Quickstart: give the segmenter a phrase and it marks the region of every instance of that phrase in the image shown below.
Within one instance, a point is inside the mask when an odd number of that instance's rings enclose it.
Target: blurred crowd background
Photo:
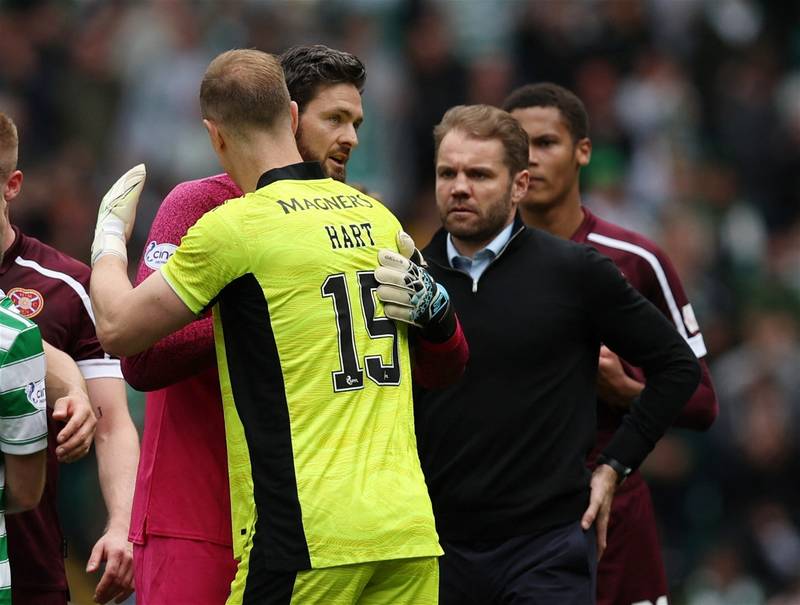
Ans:
[[[673,431],[646,463],[660,522],[674,603],[690,605],[786,605],[800,602],[800,101],[800,2],[743,0],[159,0],[136,2],[108,0],[0,0],[0,109],[15,118],[21,134],[20,168],[26,172],[23,193],[12,207],[12,220],[30,233],[80,259],[87,260],[98,200],[120,173],[139,161],[148,164],[148,183],[131,250],[140,250],[159,201],[177,182],[220,172],[199,119],[197,92],[206,65],[219,51],[248,46],[277,53],[295,44],[320,42],[355,53],[366,63],[365,119],[348,177],[376,192],[399,216],[421,245],[439,225],[433,198],[432,129],[449,106],[464,103],[499,104],[515,85],[547,79],[570,87],[586,102],[595,150],[582,179],[584,202],[602,217],[643,232],[661,244],[677,266],[702,327],[721,407],[720,419],[707,435]],[[92,459],[63,469],[61,489],[75,603],[83,603],[84,561],[105,520]],[[141,431],[142,396],[131,391],[131,406]]]

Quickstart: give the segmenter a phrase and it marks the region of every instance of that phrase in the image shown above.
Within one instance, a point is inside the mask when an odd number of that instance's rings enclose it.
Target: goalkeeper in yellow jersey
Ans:
[[[375,274],[379,249],[397,250],[398,221],[379,201],[325,175],[317,163],[303,163],[296,146],[297,106],[290,101],[277,58],[252,49],[225,52],[210,64],[201,86],[201,111],[213,147],[227,173],[245,193],[201,217],[166,264],[133,290],[127,276],[125,246],[144,179],[143,165],[124,175],[102,201],[92,253],[93,269],[91,289],[100,340],[109,351],[122,355],[135,354],[213,305],[214,328],[227,435],[235,557],[239,564],[228,603],[424,604],[437,602],[439,546],[429,499],[416,452],[407,328],[385,316],[374,292],[380,287]],[[413,321],[427,331],[455,321],[446,294],[419,266],[401,263],[413,295],[401,303]]]

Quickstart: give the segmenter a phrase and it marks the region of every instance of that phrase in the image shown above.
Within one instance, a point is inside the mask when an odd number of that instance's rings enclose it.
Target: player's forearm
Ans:
[[[216,361],[214,343],[213,320],[209,317],[191,323],[184,328],[164,338],[142,353],[122,359],[122,370],[126,380],[133,388],[142,391],[149,391],[159,389],[196,375],[202,371],[214,366]]]
[[[95,442],[96,454],[98,466],[98,476],[102,494],[108,513],[108,526],[124,527],[126,532],[129,525],[136,472],[139,455],[138,436],[134,426],[129,417],[115,419],[113,423],[109,422],[104,423],[105,418],[99,419]]]
[[[6,513],[16,513],[33,509],[38,505],[44,489],[46,470],[46,449],[34,453],[25,455],[11,455],[7,453],[4,457],[5,475],[4,498],[4,508]]]
[[[413,351],[413,377],[415,384],[426,389],[444,388],[454,383],[463,375],[469,356],[469,346],[458,321],[456,318],[456,329],[452,336],[446,341],[442,343],[433,343],[420,338],[416,341]]]
[[[129,313],[129,300],[132,287],[127,274],[127,265],[122,259],[114,255],[109,254],[100,258],[93,267],[90,285],[90,293],[96,321],[98,339],[106,352],[114,354],[123,354],[122,348],[127,349],[132,336],[127,328],[130,324],[126,321],[126,317]]]
[[[138,434],[128,412],[124,381],[120,379],[110,378],[99,378],[88,381],[89,393],[98,420],[95,438],[95,443],[99,482],[109,516],[109,526],[128,527],[139,454]]]
[[[87,388],[82,375],[77,365],[69,355],[47,343],[43,343],[47,368],[45,384],[48,406],[52,408],[55,401],[61,398],[76,395],[86,396]]]

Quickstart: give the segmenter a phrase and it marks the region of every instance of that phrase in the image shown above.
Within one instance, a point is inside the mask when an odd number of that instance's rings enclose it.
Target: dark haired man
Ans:
[[[542,605],[586,605],[594,602],[597,554],[605,546],[605,528],[616,482],[644,459],[697,385],[700,370],[688,345],[656,309],[627,284],[614,265],[590,247],[568,242],[523,225],[515,210],[528,191],[528,137],[517,121],[503,110],[486,106],[459,106],[448,111],[434,131],[436,147],[436,201],[444,226],[423,251],[433,277],[447,288],[470,343],[470,362],[462,379],[446,391],[415,391],[415,418],[419,450],[445,555],[440,561],[440,604],[480,605],[509,602]],[[590,475],[583,460],[594,441],[597,357],[600,342],[606,342],[646,369],[648,382],[637,403],[604,451],[607,460]]]
[[[124,376],[137,389],[155,391],[148,393],[141,458],[134,501],[130,538],[134,543],[137,595],[140,605],[180,602],[219,605],[226,600],[236,568],[232,552],[229,491],[224,428],[211,318],[206,316],[158,342],[145,352],[122,360]],[[280,57],[290,96],[299,106],[299,123],[295,137],[303,159],[319,162],[328,176],[344,181],[346,162],[358,143],[357,130],[362,121],[361,94],[365,81],[365,68],[356,56],[320,45],[291,48]],[[166,263],[190,227],[207,212],[242,193],[229,175],[223,174],[179,184],[164,200],[153,223],[135,281],[140,283]],[[459,327],[451,339],[438,345],[421,341],[415,352],[419,366],[431,367],[423,356],[445,356],[445,361],[435,367],[462,365],[467,347]],[[201,493],[194,489],[197,484],[208,486]],[[162,563],[172,561],[168,569]]]
[[[349,53],[334,50],[322,45],[294,47],[281,55],[281,62],[291,97],[298,105],[301,115],[296,137],[301,156],[319,161],[329,176],[345,182],[346,164],[352,151],[358,145],[357,132],[363,120],[361,100],[366,74],[364,66],[358,58]]]
[[[439,547],[427,489],[415,449],[408,330],[384,316],[372,293],[378,287],[374,271],[378,248],[400,250],[397,219],[378,201],[326,176],[317,162],[302,162],[294,137],[298,120],[297,104],[291,102],[278,60],[254,49],[223,52],[209,64],[200,89],[201,114],[212,145],[224,169],[245,194],[200,217],[164,266],[133,289],[126,274],[126,240],[131,231],[144,176],[143,165],[132,169],[114,185],[101,203],[92,251],[93,267],[91,295],[96,308],[99,338],[112,351],[134,355],[185,324],[213,303],[214,329],[228,448],[234,555],[239,564],[227,603],[304,603],[421,605],[436,603]],[[446,294],[427,276],[413,313],[423,331],[437,323],[456,325],[446,300]]]
[[[676,426],[706,431],[716,417],[718,405],[704,356],[706,352],[697,322],[681,283],[669,259],[654,243],[638,234],[602,220],[582,206],[579,188],[579,169],[590,161],[589,118],[581,100],[567,89],[548,82],[524,86],[512,92],[504,103],[504,108],[516,118],[530,137],[529,169],[531,178],[527,194],[520,203],[521,218],[528,224],[563,238],[590,245],[615,262],[630,284],[662,311],[688,343],[700,361],[702,376],[700,384],[675,421]],[[609,523],[607,548],[598,566],[598,605],[665,604],[667,597],[667,584],[649,490],[640,473],[635,470],[616,492]],[[598,379],[598,440],[589,457],[590,468],[595,468],[599,456],[645,386],[642,370],[622,361],[604,345],[600,351]]]

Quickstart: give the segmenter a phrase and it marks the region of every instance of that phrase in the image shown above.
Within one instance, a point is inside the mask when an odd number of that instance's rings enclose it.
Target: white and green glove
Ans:
[[[138,201],[145,182],[146,172],[144,164],[139,164],[131,169],[118,179],[105,195],[100,204],[94,238],[91,249],[91,262],[94,266],[98,259],[107,254],[115,254],[127,262],[127,241],[131,234],[133,228]]]
[[[393,320],[407,323],[423,329],[423,336],[437,342],[443,342],[455,332],[455,318],[446,289],[435,281],[425,268],[426,264],[410,236],[401,230],[396,237],[399,253],[386,249],[381,249],[378,253],[379,266],[375,271],[376,281],[380,284],[377,289],[377,298],[383,303],[385,315]]]

